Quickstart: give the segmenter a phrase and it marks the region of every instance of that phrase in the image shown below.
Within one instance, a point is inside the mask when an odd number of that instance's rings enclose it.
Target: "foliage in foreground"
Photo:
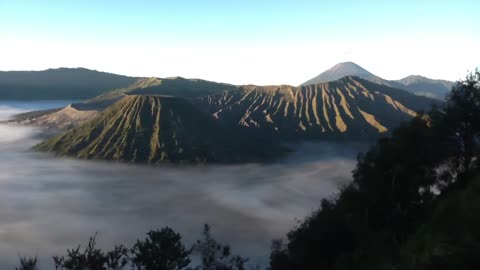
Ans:
[[[67,254],[63,256],[53,256],[55,270],[117,270],[129,268],[133,270],[240,270],[246,269],[247,259],[237,255],[233,255],[229,246],[220,243],[212,237],[210,225],[205,225],[202,236],[203,238],[199,240],[189,249],[182,243],[182,236],[170,228],[166,227],[160,230],[152,230],[147,233],[147,237],[143,240],[138,240],[130,250],[123,245],[115,246],[113,250],[106,252],[96,246],[96,235],[90,238],[86,247],[83,250],[80,245],[75,248],[67,250]],[[15,270],[37,270],[37,258],[20,257],[20,266]],[[190,266],[192,256],[196,256],[200,258],[201,264],[194,266]]]
[[[435,108],[428,114],[423,114],[397,128],[390,137],[381,139],[365,154],[359,156],[352,183],[344,187],[335,198],[322,200],[320,209],[289,233],[285,243],[277,241],[272,247],[271,270],[302,269],[467,269],[480,265],[480,236],[478,212],[480,203],[478,199],[480,179],[480,72],[476,71],[454,87],[448,97],[444,108]]]

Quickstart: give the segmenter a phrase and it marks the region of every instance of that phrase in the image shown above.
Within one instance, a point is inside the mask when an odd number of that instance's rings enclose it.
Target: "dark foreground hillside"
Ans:
[[[468,269],[477,269],[480,265],[480,200],[480,145],[478,139],[480,132],[480,75],[478,71],[453,89],[447,100],[447,106],[441,109],[435,108],[427,115],[420,116],[394,130],[392,137],[381,139],[365,154],[359,156],[358,163],[353,175],[353,182],[343,188],[337,196],[322,201],[321,208],[291,231],[286,242],[276,242],[271,255],[271,270],[298,269]]]
[[[464,187],[454,190],[439,201],[433,210],[430,217],[408,241],[403,249],[405,259],[407,263],[405,266],[411,269],[419,266],[429,269],[474,269],[480,266],[480,173],[476,172],[466,180],[470,182]]]

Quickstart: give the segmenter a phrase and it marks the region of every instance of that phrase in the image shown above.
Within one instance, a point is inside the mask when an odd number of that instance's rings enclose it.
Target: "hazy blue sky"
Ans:
[[[221,0],[210,1],[174,0],[168,1],[70,0],[46,1],[0,0],[0,70],[34,70],[59,67],[83,67],[130,75],[165,77],[176,75],[237,83],[277,84],[281,83],[298,84],[341,61],[353,61],[380,76],[390,79],[396,79],[412,74],[420,74],[435,78],[458,79],[480,64],[480,0],[434,1],[280,1]]]

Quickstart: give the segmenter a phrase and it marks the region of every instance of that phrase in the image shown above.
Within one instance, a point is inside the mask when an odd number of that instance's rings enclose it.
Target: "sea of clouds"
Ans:
[[[132,244],[136,239],[143,237],[148,230],[169,226],[182,234],[186,243],[190,244],[197,240],[205,223],[212,225],[213,235],[223,242],[231,245],[235,253],[251,257],[253,262],[266,263],[271,240],[282,237],[301,220],[318,208],[321,199],[335,194],[339,187],[350,181],[356,155],[359,150],[365,149],[365,145],[317,143],[308,143],[294,146],[298,150],[287,158],[271,164],[252,164],[221,166],[148,166],[57,158],[48,154],[32,152],[31,147],[40,141],[44,130],[38,128],[10,125],[0,125],[0,269],[12,269],[18,259],[18,254],[34,256],[38,255],[41,266],[52,268],[52,254],[65,254],[65,250],[87,242],[89,236],[98,233],[98,242],[101,247],[109,248],[118,243]],[[24,110],[18,107],[0,105],[0,117],[8,118],[11,114]]]

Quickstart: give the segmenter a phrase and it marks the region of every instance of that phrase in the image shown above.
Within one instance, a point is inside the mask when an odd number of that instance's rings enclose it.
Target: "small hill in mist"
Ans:
[[[72,128],[77,126],[92,119],[99,114],[99,110],[91,110],[84,108],[80,108],[75,104],[71,104],[63,108],[24,113],[22,114],[16,115],[15,119],[14,119],[9,122],[15,122],[27,125],[33,125],[42,127],[62,130]]]
[[[258,141],[248,141],[238,133],[233,130],[227,130],[222,126],[211,116],[200,111],[185,99],[175,97],[163,96],[127,95],[92,120],[78,127],[36,146],[37,150],[54,152],[59,155],[71,156],[84,159],[99,159],[146,163],[171,162],[175,163],[232,162],[263,160],[280,153],[268,144]]]
[[[103,93],[110,91],[117,88],[124,87],[136,81],[139,78],[130,77],[81,68],[61,68],[57,69],[50,69],[42,71],[0,71],[0,99],[21,100],[53,100],[64,99],[71,100],[92,98]]]
[[[352,62],[343,62],[336,65],[302,84],[300,86],[305,86],[310,84],[314,84],[334,81],[346,76],[355,76],[375,83],[406,90],[417,95],[425,96],[438,99],[444,99],[446,95],[451,89],[454,83],[446,80],[436,80],[417,75],[412,75],[399,80],[387,80],[375,75],[358,65]]]

